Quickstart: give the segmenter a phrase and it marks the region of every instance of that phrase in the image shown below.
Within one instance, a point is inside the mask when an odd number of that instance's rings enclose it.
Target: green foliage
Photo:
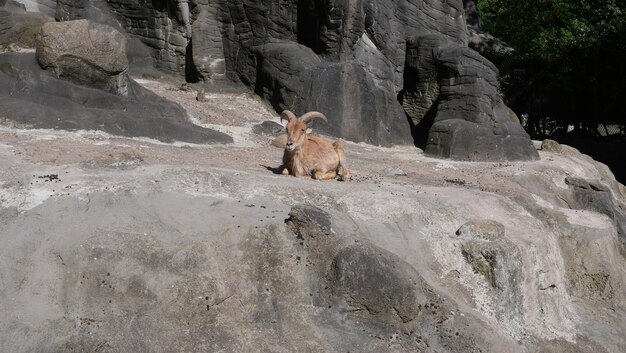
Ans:
[[[498,65],[502,73],[507,74],[507,69],[498,64],[514,61],[517,68],[523,67],[526,77],[510,77],[509,86],[503,89],[510,94],[523,91],[535,101],[526,104],[536,108],[541,102],[548,107],[540,113],[562,121],[594,123],[612,121],[626,123],[626,118],[621,109],[626,96],[623,86],[626,81],[626,72],[624,68],[626,60],[626,0],[479,0],[477,4],[486,31],[510,44],[516,50],[510,54],[486,55]]]
[[[626,1],[622,0],[479,0],[478,7],[487,31],[506,41],[519,51],[534,57],[548,61],[553,61],[561,59],[570,53],[591,50],[600,46],[610,45],[614,39],[626,30]]]

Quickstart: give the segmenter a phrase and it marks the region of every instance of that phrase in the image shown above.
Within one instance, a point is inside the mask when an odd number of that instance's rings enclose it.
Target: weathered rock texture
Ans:
[[[36,12],[27,12],[24,6],[11,0],[5,3],[0,1],[0,46],[4,46],[15,45],[21,48],[35,48],[37,36],[40,31],[42,25],[47,22],[54,19],[42,13]]]
[[[54,16],[56,9],[57,1],[55,0],[0,0],[0,5],[2,5],[4,1],[10,2],[12,1],[21,3],[28,12],[35,13],[42,13],[48,16]]]
[[[217,0],[159,1],[142,4],[126,0],[59,0],[55,16],[60,20],[86,18],[120,27],[150,46],[160,67],[186,74],[188,80],[218,80],[226,77],[241,82],[272,103],[277,111],[287,108],[300,114],[312,110],[323,111],[331,120],[330,124],[317,127],[324,132],[351,140],[384,145],[411,143],[416,139],[425,145],[425,140],[418,137],[431,129],[432,118],[419,125],[417,115],[428,112],[447,122],[437,122],[433,127],[427,151],[434,156],[467,160],[536,160],[529,139],[518,123],[503,121],[509,113],[496,95],[497,82],[495,68],[478,55],[467,49],[467,34],[462,1],[458,0],[435,1],[415,0],[398,1],[269,1]],[[417,66],[421,76],[442,73],[426,84],[406,74],[407,68],[415,64],[408,54],[415,39],[434,35],[447,39],[438,45],[437,61],[432,59],[428,67]],[[489,83],[472,82],[483,76]]]
[[[148,137],[168,142],[179,141],[202,143],[227,143],[233,141],[230,136],[192,124],[185,110],[177,104],[164,99],[145,89],[131,79],[128,84],[128,96],[118,95],[76,84],[72,82],[56,78],[51,72],[43,70],[39,67],[34,53],[5,53],[0,55],[0,118],[3,122],[22,127],[47,128],[70,130],[101,130],[115,135]]]
[[[141,2],[126,0],[58,0],[55,19],[62,21],[81,19],[88,19],[126,30],[129,35],[140,38],[146,44],[153,49],[153,54],[161,68],[182,73],[186,71],[186,65],[193,62],[190,55],[187,62],[189,41],[191,37],[191,14],[190,7],[196,3],[184,1],[159,1]],[[204,7],[209,5],[205,2]]]
[[[533,163],[471,163],[434,160],[406,147],[383,148],[362,144],[345,144],[357,174],[349,183],[325,182],[272,174],[258,161],[273,160],[279,165],[281,150],[268,148],[269,137],[240,149],[229,145],[183,147],[127,138],[87,138],[59,131],[5,130],[0,131],[0,351],[17,353],[38,351],[62,353],[89,352],[348,352],[623,353],[626,349],[626,263],[623,250],[624,190],[601,165],[564,145],[561,153],[541,151],[541,160]],[[386,174],[385,169],[402,164],[405,175]],[[233,132],[244,130],[242,120]]]
[[[86,20],[77,20],[62,22],[48,22],[42,26],[36,53],[37,59],[41,67],[52,71],[56,77],[116,94],[126,96],[128,95],[128,61],[126,51],[126,39],[124,35],[111,27]]]
[[[426,153],[436,156],[458,160],[483,161],[514,160],[536,160],[538,155],[514,113],[504,104],[498,92],[497,68],[487,60],[471,49],[457,45],[441,35],[429,35],[412,39],[407,46],[407,65],[405,73],[405,93],[403,100],[407,113],[415,126],[432,125],[429,130],[426,143]]]
[[[217,80],[224,79],[226,75],[226,62],[224,54],[224,42],[222,36],[222,32],[221,9],[216,6],[203,6],[198,11],[197,17],[193,22],[191,26],[191,37],[187,54],[191,53],[193,61],[190,61],[190,58],[186,58],[186,63],[192,67],[186,68],[187,75],[193,74],[194,69],[200,79],[206,80]]]

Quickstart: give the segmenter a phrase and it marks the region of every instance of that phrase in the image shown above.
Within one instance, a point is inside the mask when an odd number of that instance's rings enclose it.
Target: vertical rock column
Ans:
[[[530,139],[521,126],[515,115],[503,102],[498,92],[497,69],[493,64],[472,49],[458,44],[441,35],[433,34],[412,39],[407,45],[408,51],[406,67],[411,69],[406,72],[404,105],[415,124],[421,124],[425,117],[430,125],[432,118],[432,126],[421,126],[425,129],[429,129],[425,152],[435,157],[472,161],[537,160],[538,155]]]
[[[191,40],[193,64],[200,79],[207,80],[221,80],[225,78],[226,72],[221,23],[219,18],[220,14],[220,1],[211,1],[210,4],[201,7],[200,12],[191,26]]]

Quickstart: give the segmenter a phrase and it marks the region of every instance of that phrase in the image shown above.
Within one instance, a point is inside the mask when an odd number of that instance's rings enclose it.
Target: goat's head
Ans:
[[[287,137],[286,150],[292,151],[300,147],[306,140],[306,131],[308,127],[308,123],[313,119],[318,118],[327,122],[327,118],[320,112],[310,112],[306,113],[299,118],[295,116],[295,114],[288,110],[284,110],[281,114],[281,123],[283,119],[289,120],[286,126]]]

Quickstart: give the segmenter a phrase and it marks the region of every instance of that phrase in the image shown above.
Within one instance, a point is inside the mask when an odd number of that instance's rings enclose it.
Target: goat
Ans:
[[[281,123],[285,118],[288,122],[286,126],[287,140],[283,156],[283,163],[280,168],[282,169],[281,173],[285,175],[291,175],[298,177],[307,175],[318,180],[325,180],[332,179],[339,175],[341,180],[346,181],[350,179],[350,173],[345,167],[345,153],[343,145],[340,141],[331,142],[320,137],[307,134],[308,123],[314,118],[318,118],[327,122],[327,118],[321,112],[309,112],[298,118],[295,114],[288,110],[284,110],[281,114]]]

